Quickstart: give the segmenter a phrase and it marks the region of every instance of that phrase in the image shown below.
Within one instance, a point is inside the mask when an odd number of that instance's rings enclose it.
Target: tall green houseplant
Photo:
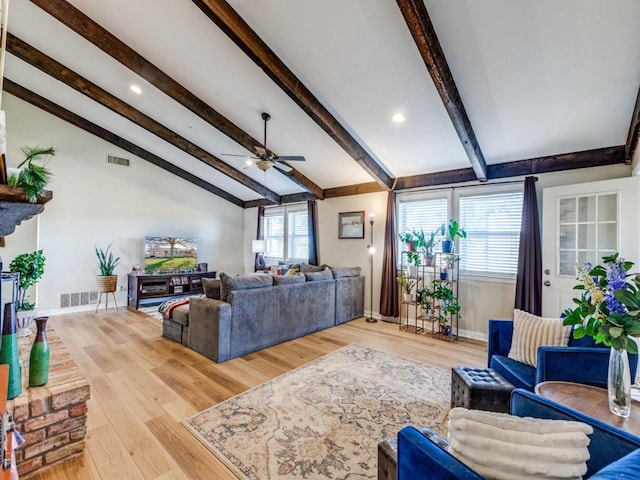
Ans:
[[[19,255],[10,263],[9,268],[11,272],[16,272],[20,273],[19,291],[17,309],[19,311],[27,311],[35,309],[35,304],[29,301],[27,294],[28,289],[37,283],[44,273],[45,257],[41,249],[31,253],[26,253]]]
[[[111,251],[112,244],[108,244],[110,245],[104,250],[94,245],[95,252],[99,262],[100,275],[96,276],[97,290],[99,294],[98,301],[96,305],[96,314],[101,302],[103,293],[107,294],[106,297],[105,308],[108,308],[108,293],[112,294],[117,312],[117,300],[115,296],[115,293],[117,289],[117,282],[118,276],[113,273],[121,257],[115,257]]]

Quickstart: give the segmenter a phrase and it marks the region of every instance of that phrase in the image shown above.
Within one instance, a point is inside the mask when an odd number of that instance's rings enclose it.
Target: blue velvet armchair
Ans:
[[[539,347],[538,352],[538,364],[535,368],[507,357],[511,346],[513,331],[513,320],[489,320],[488,357],[488,366],[499,372],[517,388],[522,388],[532,391],[536,384],[546,381],[567,381],[607,388],[609,348],[602,345],[596,345],[591,337],[585,337],[581,339],[575,339],[571,335],[568,347]],[[629,355],[632,379],[636,377],[637,355]]]
[[[598,480],[628,478],[640,478],[640,438],[571,409],[522,389],[517,389],[512,393],[511,408],[512,415],[540,418],[579,421],[591,425],[593,430],[589,447],[590,458],[587,462],[587,473],[584,478],[590,478]],[[405,427],[398,433],[397,480],[482,480],[482,477],[462,463],[446,451],[446,441],[436,435],[426,435],[413,427]]]

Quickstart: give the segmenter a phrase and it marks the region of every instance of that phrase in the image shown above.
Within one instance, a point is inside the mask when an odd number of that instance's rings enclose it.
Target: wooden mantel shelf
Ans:
[[[37,203],[30,203],[27,198],[23,189],[6,185],[0,185],[0,236],[5,236],[14,232],[16,226],[35,215],[40,214],[44,209],[44,204],[51,200],[53,196],[52,191],[46,191],[45,194],[38,198]]]

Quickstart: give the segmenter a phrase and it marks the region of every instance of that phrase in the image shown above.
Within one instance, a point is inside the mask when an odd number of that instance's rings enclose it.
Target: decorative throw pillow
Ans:
[[[305,272],[306,281],[322,281],[333,280],[333,275],[330,269],[314,272]]]
[[[514,312],[513,331],[513,335],[511,347],[508,357],[512,359],[526,364],[535,367],[537,366],[537,361],[538,347],[543,346],[567,346],[571,332],[571,326],[563,326],[563,320],[561,319],[539,317],[517,309]]]
[[[220,300],[227,302],[228,300],[229,292],[233,290],[240,290],[269,287],[273,285],[273,275],[251,275],[231,276],[223,272],[220,275],[221,287]]]
[[[306,279],[305,278],[305,274],[301,273],[294,274],[290,274],[278,276],[273,276],[273,285],[281,285],[301,283],[305,283]]]
[[[304,273],[313,272],[319,272],[323,270],[325,266],[321,266],[311,265],[305,263],[301,263],[300,266],[300,272]]]
[[[336,279],[338,278],[351,277],[356,277],[360,275],[361,271],[361,267],[339,267],[335,268],[332,268],[333,277]]]
[[[586,462],[590,457],[588,447],[590,440],[588,435],[592,433],[592,427],[581,422],[517,417],[508,414],[455,408],[450,411],[448,427],[449,452],[486,479],[539,479],[543,478],[564,479],[578,479],[587,472]]]
[[[203,278],[202,283],[205,295],[207,298],[220,300],[221,283],[220,279]]]

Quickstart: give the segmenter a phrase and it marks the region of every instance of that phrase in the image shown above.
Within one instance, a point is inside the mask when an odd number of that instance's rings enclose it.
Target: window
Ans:
[[[398,206],[398,233],[403,234],[422,229],[427,235],[441,226],[440,225],[448,221],[448,197],[435,197],[427,198],[423,197],[407,197],[404,199],[399,199]]]
[[[459,223],[466,230],[467,238],[459,241],[460,269],[461,274],[476,274],[492,276],[515,277],[517,272],[519,241],[521,221],[523,196],[522,191],[506,191],[498,193],[482,194],[461,194],[459,198]]]
[[[272,264],[281,261],[308,261],[308,247],[309,243],[308,232],[308,217],[306,205],[292,205],[284,207],[266,208],[264,220],[264,235],[266,246],[265,259]]]

